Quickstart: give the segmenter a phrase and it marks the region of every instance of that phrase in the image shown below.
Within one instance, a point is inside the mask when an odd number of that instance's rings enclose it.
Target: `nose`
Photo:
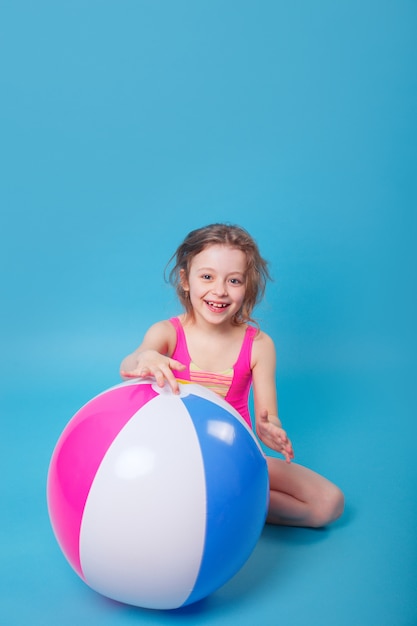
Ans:
[[[212,291],[214,295],[221,296],[226,296],[227,294],[227,290],[225,281],[218,279],[213,286]]]

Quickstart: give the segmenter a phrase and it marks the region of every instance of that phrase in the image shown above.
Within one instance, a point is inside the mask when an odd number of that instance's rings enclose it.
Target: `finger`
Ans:
[[[289,449],[285,449],[284,452],[286,458],[291,459],[294,457],[293,451]]]
[[[291,442],[287,439],[286,441],[279,441],[278,445],[281,451],[281,452],[285,457],[288,462],[293,458],[294,458],[294,453]]]
[[[282,453],[287,463],[290,463],[291,461],[294,457],[293,451],[287,447],[282,449]]]
[[[124,378],[136,378],[140,376],[140,374],[134,371],[130,372],[124,371],[124,370],[120,372],[120,375]]]
[[[162,382],[159,386],[163,387],[166,381],[168,383],[172,390],[176,395],[179,394],[179,386],[178,382],[170,368],[171,363],[166,364],[168,365],[163,365],[158,373],[158,375],[162,381]]]
[[[153,375],[155,378],[156,382],[159,387],[163,388],[165,384],[165,376],[162,370],[154,370]]]
[[[167,378],[168,382],[174,394],[178,395],[180,392],[180,390],[178,381],[172,373],[170,370],[168,377],[167,375]]]
[[[169,367],[172,369],[182,371],[185,369],[186,369],[186,365],[176,360],[172,359],[170,359],[169,362]]]

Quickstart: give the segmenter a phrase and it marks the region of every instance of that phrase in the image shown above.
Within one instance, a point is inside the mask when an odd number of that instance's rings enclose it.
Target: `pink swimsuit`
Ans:
[[[177,341],[175,348],[171,357],[185,365],[187,369],[183,371],[174,371],[175,376],[180,379],[200,384],[209,388],[221,396],[234,407],[252,428],[248,404],[249,393],[252,380],[251,361],[252,344],[257,331],[255,327],[247,326],[246,332],[238,358],[232,368],[220,373],[209,372],[202,370],[192,362],[187,346],[185,334],[179,318],[175,317],[169,320],[176,329]]]

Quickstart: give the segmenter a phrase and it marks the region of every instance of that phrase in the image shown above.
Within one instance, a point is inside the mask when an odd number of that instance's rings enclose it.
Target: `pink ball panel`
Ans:
[[[77,412],[63,432],[53,453],[48,476],[48,502],[50,519],[62,550],[77,573],[84,578],[81,566],[79,552],[79,533],[86,500],[95,476],[104,456],[114,439],[129,420],[143,405],[158,395],[150,385],[135,384],[130,387],[130,393],[126,394],[126,386],[117,387],[93,399]]]

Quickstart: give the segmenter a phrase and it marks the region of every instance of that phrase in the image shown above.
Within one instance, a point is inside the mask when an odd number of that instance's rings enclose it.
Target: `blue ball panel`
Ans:
[[[207,502],[207,520],[205,546],[199,574],[192,593],[184,604],[190,604],[210,594],[229,580],[244,564],[252,552],[258,540],[265,522],[269,493],[269,486],[266,462],[252,434],[229,412],[220,406],[196,395],[191,395],[181,398],[192,418],[200,443],[206,478]]]

